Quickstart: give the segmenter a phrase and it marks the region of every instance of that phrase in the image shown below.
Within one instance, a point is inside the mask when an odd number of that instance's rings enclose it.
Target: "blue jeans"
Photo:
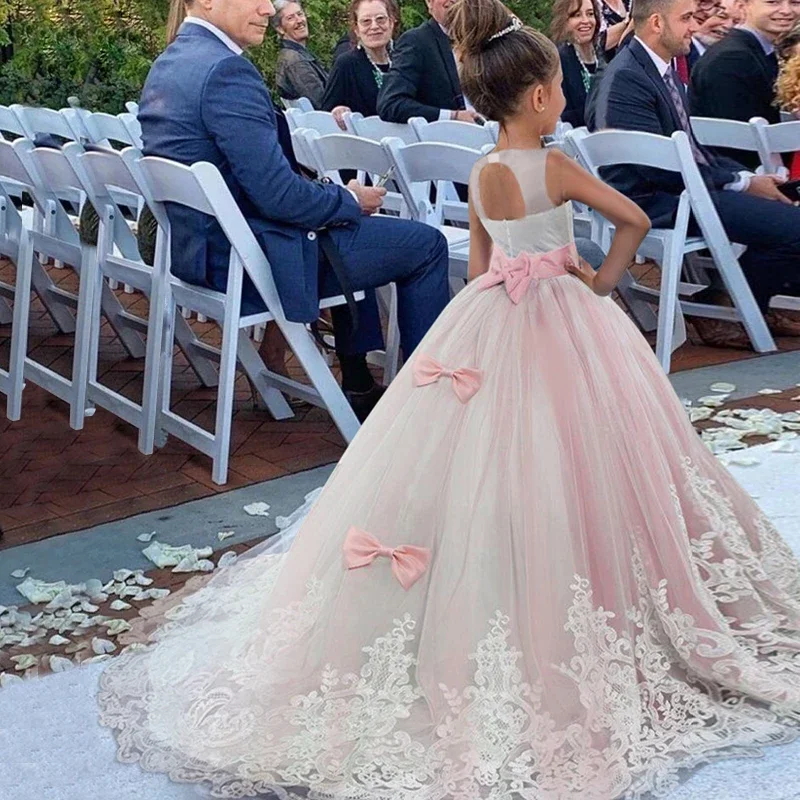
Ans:
[[[398,321],[403,355],[408,358],[450,300],[448,273],[448,248],[445,238],[434,228],[412,221],[381,217],[364,217],[358,226],[332,227],[329,232],[338,249],[354,290],[369,290],[392,283],[396,283],[398,295]],[[337,352],[344,355],[355,355],[384,347],[375,291],[367,291],[367,298],[359,304],[359,327],[354,331],[348,309],[344,305],[331,310],[336,334]],[[320,296],[340,295],[341,289],[331,268],[323,258],[320,271]]]

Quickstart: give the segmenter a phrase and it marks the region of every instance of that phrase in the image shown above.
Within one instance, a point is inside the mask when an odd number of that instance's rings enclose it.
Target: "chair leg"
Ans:
[[[11,340],[11,347],[9,369],[9,389],[7,399],[7,416],[10,421],[20,420],[24,378],[24,368],[27,349],[29,316],[31,297],[31,274],[35,257],[30,239],[27,234],[23,235],[18,254]]]
[[[223,325],[223,332],[215,424],[214,433],[215,441],[212,474],[212,481],[223,486],[227,480],[235,386],[239,330],[233,324]]]
[[[32,285],[49,315],[53,320],[61,334],[74,333],[76,322],[71,310],[62,299],[52,294],[53,290],[57,288],[42,265],[39,257],[35,257],[35,262],[32,272]]]
[[[146,344],[144,379],[142,398],[142,414],[138,440],[138,448],[145,456],[154,452],[158,415],[159,417],[159,386],[162,369],[161,360],[164,348],[165,312],[163,292],[159,281],[155,281],[149,293],[150,300]]]
[[[665,372],[669,375],[671,363],[672,344],[675,328],[675,320],[679,307],[678,287],[682,270],[682,252],[671,240],[665,249],[664,256],[661,267],[662,271],[661,279],[657,334],[656,355]]]
[[[193,370],[205,388],[212,388],[218,386],[218,377],[216,364],[204,356],[195,346],[198,341],[191,328],[182,315],[175,315],[175,338]]]
[[[278,324],[289,345],[317,391],[342,435],[349,444],[359,430],[360,425],[356,416],[318,349],[312,337],[302,324],[285,321]]]
[[[12,308],[6,300],[0,297],[0,325],[7,325],[13,322],[13,312]]]
[[[95,320],[93,316],[95,294],[102,280],[97,259],[97,248],[84,245],[82,257],[83,269],[80,276],[78,308],[73,360],[71,384],[70,427],[76,430],[83,429],[86,415],[91,352],[94,339],[99,337],[99,319]]]

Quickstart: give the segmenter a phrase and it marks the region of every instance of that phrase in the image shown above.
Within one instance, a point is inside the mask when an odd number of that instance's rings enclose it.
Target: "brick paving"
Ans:
[[[25,391],[22,420],[11,424],[0,413],[0,526],[4,531],[0,548],[10,547],[146,512],[168,507],[235,488],[335,462],[345,449],[343,440],[325,411],[315,408],[300,410],[294,420],[275,422],[266,411],[256,408],[247,381],[242,377],[237,383],[229,478],[224,488],[211,483],[210,459],[171,437],[165,447],[149,458],[136,450],[136,429],[101,409],[87,419],[83,432],[70,430],[66,405],[30,383]],[[132,398],[141,393],[143,360],[129,359],[112,333],[103,328],[99,372],[103,382]],[[65,375],[70,372],[72,336],[58,334],[37,300],[33,302],[29,354]],[[203,388],[186,362],[177,358],[172,387],[173,406],[198,424],[209,427],[214,418],[214,390]],[[709,348],[691,341],[675,354],[674,371],[756,357],[752,352]],[[131,311],[146,315],[146,301],[140,294],[119,296]],[[0,365],[7,365],[10,326],[0,326]],[[193,326],[201,337],[213,343],[217,328],[194,321]],[[68,285],[74,280],[71,270],[50,270],[55,279]],[[0,261],[0,279],[13,283],[13,269]],[[800,339],[780,340],[781,349],[800,349]],[[290,363],[289,372],[302,379],[302,373]]]

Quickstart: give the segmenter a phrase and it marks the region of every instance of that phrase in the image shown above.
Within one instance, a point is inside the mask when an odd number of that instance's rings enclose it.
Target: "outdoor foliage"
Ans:
[[[59,108],[67,105],[67,97],[77,96],[85,108],[116,113],[123,110],[124,102],[137,97],[152,61],[163,47],[169,0],[0,0],[0,104],[21,103]],[[310,46],[324,61],[328,61],[335,44],[346,30],[346,11],[350,0],[305,0],[312,37]],[[549,0],[510,0],[509,5],[527,22],[541,28],[549,18]],[[275,36],[271,32],[264,46],[250,55],[269,81],[272,76],[277,44]],[[427,19],[424,0],[401,0],[404,27],[412,27]]]

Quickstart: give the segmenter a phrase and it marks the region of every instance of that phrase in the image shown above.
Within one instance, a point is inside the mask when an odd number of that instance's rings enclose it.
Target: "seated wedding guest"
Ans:
[[[606,58],[611,59],[619,48],[623,46],[632,29],[631,14],[631,6],[632,0],[599,0],[600,22],[600,41],[605,51]]]
[[[596,0],[555,0],[552,10],[551,39],[558,47],[562,71],[562,89],[567,103],[560,119],[576,128],[584,126],[587,97],[604,64],[602,49],[597,46],[600,24],[600,15]]]
[[[377,115],[378,92],[392,63],[390,49],[395,29],[399,21],[399,9],[394,0],[352,0],[349,15],[354,37],[357,43],[355,48],[339,57],[332,68],[321,106],[325,111],[331,111],[341,127],[345,129],[343,115],[348,111],[357,112],[366,117]]]
[[[778,102],[783,110],[792,114],[800,120],[800,43],[796,43],[791,56],[782,62],[776,89]],[[800,152],[796,152],[792,158],[790,170],[790,180],[800,180]]]
[[[699,23],[699,27],[692,41],[692,48],[688,57],[689,69],[690,73],[696,63],[709,47],[724,39],[735,25],[743,19],[741,0],[720,0],[706,19]]]
[[[307,17],[301,4],[292,0],[274,0],[275,15],[270,20],[271,25],[281,38],[280,48],[276,64],[276,84],[279,96],[290,101],[305,97],[310,101],[315,109],[320,109],[328,75],[324,67],[307,47],[309,32]]]
[[[691,115],[697,116],[746,121],[754,117],[763,117],[770,123],[780,122],[780,113],[775,103],[774,85],[778,75],[778,62],[775,46],[777,40],[792,29],[796,18],[792,0],[744,0],[745,21],[743,26],[730,31],[723,41],[711,48],[697,64],[692,74],[690,94]],[[725,153],[753,170],[760,165],[758,154],[739,151]]]
[[[469,108],[462,93],[452,45],[444,27],[447,11],[454,0],[426,0],[431,19],[418,27],[407,31],[400,37],[392,55],[392,65],[384,81],[378,96],[378,112],[381,118],[389,122],[406,123],[413,117],[422,117],[431,122],[441,119],[451,119],[473,122],[480,116]]]
[[[682,130],[688,135],[695,158],[721,220],[732,241],[748,246],[739,260],[754,295],[774,335],[800,336],[800,315],[768,309],[772,296],[782,294],[800,294],[800,208],[794,207],[777,189],[782,180],[771,175],[754,175],[733,160],[715,154],[700,145],[692,135],[684,88],[671,64],[676,55],[686,55],[697,28],[693,0],[636,0],[634,7],[635,38],[608,66],[599,89],[590,128],[632,130],[667,136]],[[684,182],[678,174],[653,168],[622,165],[603,170],[605,180],[640,206],[648,215],[655,229],[673,226]],[[695,328],[706,343],[716,346],[750,346],[742,326],[728,321],[694,318]],[[726,302],[715,289],[701,299],[707,302]],[[689,231],[696,235],[700,230],[693,219]]]
[[[371,216],[380,207],[385,190],[350,182],[347,188],[306,180],[292,169],[290,136],[283,116],[275,113],[268,89],[256,67],[242,55],[244,49],[261,45],[273,7],[269,1],[255,5],[252,0],[173,0],[173,20],[187,15],[174,40],[153,64],[143,90],[139,111],[145,152],[184,163],[209,162],[218,168],[267,257],[287,320],[310,324],[318,319],[320,298],[345,294],[395,283],[398,290],[398,319],[403,353],[407,359],[449,301],[448,250],[444,237],[434,228],[408,220]],[[184,281],[222,291],[226,290],[230,247],[218,223],[203,214],[179,205],[167,209],[171,224],[172,272]],[[366,352],[384,348],[380,320],[372,292],[372,302],[353,303],[354,316],[345,305],[332,309],[336,347],[342,370],[342,386],[357,415],[363,419],[383,393],[374,383],[366,364]],[[243,315],[264,311],[263,300],[247,277],[243,293]]]

